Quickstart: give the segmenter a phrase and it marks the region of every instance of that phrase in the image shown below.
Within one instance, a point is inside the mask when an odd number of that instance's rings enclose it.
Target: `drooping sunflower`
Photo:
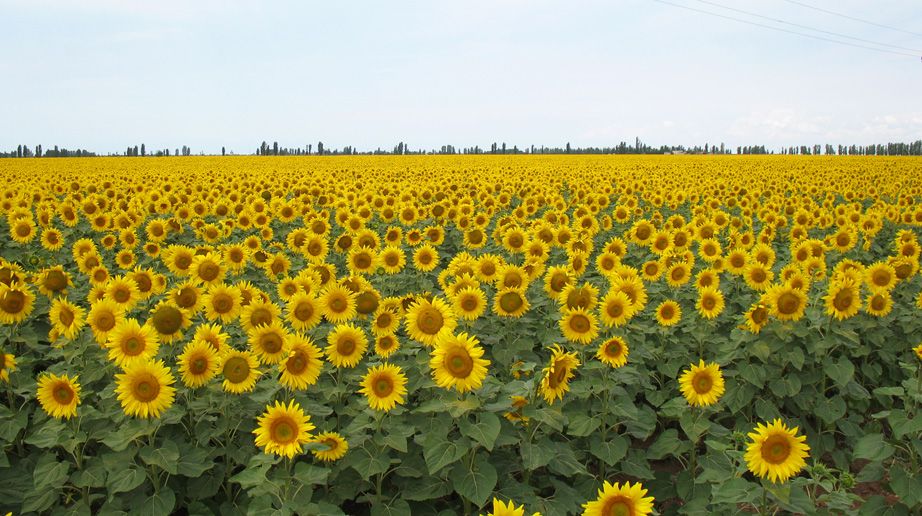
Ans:
[[[183,349],[183,353],[177,357],[181,380],[188,388],[197,388],[204,385],[216,376],[220,363],[219,355],[216,349],[208,342],[196,339],[187,344]]]
[[[77,406],[81,403],[80,396],[81,389],[76,375],[72,378],[65,374],[59,376],[51,373],[43,373],[37,383],[37,398],[43,409],[49,416],[59,419],[69,419],[77,414]]]
[[[575,352],[566,352],[558,345],[556,344],[551,347],[552,355],[549,361],[548,366],[543,369],[543,376],[540,385],[540,392],[548,404],[552,404],[558,399],[562,399],[564,395],[569,389],[569,381],[575,375],[574,371],[581,364]]]
[[[765,304],[758,302],[753,305],[745,314],[745,329],[754,334],[758,334],[768,321],[770,313],[769,310]]]
[[[398,404],[404,403],[404,398],[407,393],[406,385],[407,379],[399,366],[388,364],[382,364],[368,369],[361,382],[362,387],[358,392],[364,395],[369,405],[374,410],[388,412]]]
[[[325,432],[319,434],[314,438],[314,442],[324,445],[327,449],[312,449],[311,451],[314,456],[324,462],[330,462],[335,461],[341,458],[345,455],[349,448],[348,443],[341,435],[335,432]]]
[[[448,389],[453,388],[462,393],[467,391],[479,389],[486,376],[490,361],[482,358],[484,351],[476,338],[465,333],[455,335],[450,333],[439,338],[432,353],[430,361],[430,366],[434,380],[439,386]]]
[[[135,318],[128,318],[119,322],[117,326],[109,333],[106,345],[108,349],[108,358],[124,369],[135,362],[144,362],[152,360],[156,355],[159,348],[159,343],[156,332],[150,325],[140,325]]]
[[[827,294],[824,298],[826,313],[838,320],[843,320],[851,317],[857,314],[861,308],[860,291],[860,285],[849,279],[844,279],[839,281],[830,281]]]
[[[399,341],[395,335],[391,334],[387,335],[378,336],[375,341],[375,353],[380,357],[386,359],[399,349],[400,345]]]
[[[355,317],[357,313],[356,306],[356,294],[348,289],[337,284],[332,284],[324,290],[320,297],[320,301],[323,311],[324,317],[329,321],[335,324],[340,324],[348,321]]]
[[[404,324],[410,337],[430,347],[434,345],[439,338],[450,335],[457,325],[455,316],[449,305],[442,298],[435,297],[430,300],[421,297],[408,309]]]
[[[502,317],[511,317],[516,318],[520,317],[530,308],[530,304],[525,294],[524,290],[517,288],[505,288],[497,292],[494,297],[493,312]]]
[[[288,341],[288,356],[279,363],[280,376],[279,383],[291,389],[302,390],[317,382],[323,367],[322,352],[309,337],[297,333],[289,335]]]
[[[802,318],[806,309],[807,297],[803,291],[791,287],[787,285],[776,285],[766,291],[766,303],[769,307],[771,315],[782,321],[796,321]]]
[[[12,325],[21,322],[32,313],[35,296],[31,290],[27,285],[13,283],[9,285],[0,283],[0,324]]]
[[[707,406],[715,404],[725,391],[725,384],[722,373],[718,364],[714,363],[705,364],[703,360],[699,360],[699,365],[691,364],[679,378],[680,390],[690,405],[695,406]]]
[[[627,363],[629,352],[629,346],[623,338],[614,336],[601,343],[596,353],[596,358],[614,368],[619,368],[623,366]]]
[[[130,416],[145,418],[158,417],[173,404],[175,394],[174,379],[169,369],[160,361],[141,360],[128,364],[124,369],[124,373],[116,374],[116,393],[125,413]]]
[[[250,351],[239,351],[228,347],[221,356],[220,364],[220,368],[223,378],[222,386],[225,391],[235,394],[239,394],[250,391],[254,388],[257,380],[261,374],[256,357]]]
[[[313,439],[310,433],[315,427],[310,421],[310,417],[304,413],[299,404],[293,400],[286,404],[275,401],[274,405],[266,405],[266,411],[257,419],[258,427],[253,430],[256,445],[264,449],[265,453],[279,455],[290,459],[303,452],[302,446]]]
[[[681,306],[675,300],[666,300],[659,304],[656,310],[656,319],[660,326],[667,327],[674,326],[680,322],[682,314]]]
[[[327,340],[328,344],[325,350],[326,355],[331,364],[338,368],[351,368],[356,366],[362,358],[367,350],[368,342],[365,333],[360,329],[350,324],[342,324],[335,327],[328,335]]]
[[[219,320],[224,323],[230,322],[237,318],[242,308],[242,296],[240,291],[237,287],[220,284],[210,288],[208,292],[204,297],[205,313],[209,320],[213,322]]]
[[[610,290],[603,298],[600,305],[600,314],[602,322],[608,326],[620,327],[627,323],[635,314],[631,301],[625,292]]]
[[[463,319],[468,320],[475,320],[485,313],[487,303],[485,294],[478,286],[468,286],[457,291],[452,299],[454,311]]]
[[[714,319],[723,311],[725,304],[724,298],[722,293],[717,287],[707,287],[700,290],[698,299],[696,305],[697,310],[702,317],[706,319]]]
[[[599,490],[597,499],[584,504],[583,516],[609,516],[614,515],[637,516],[646,516],[652,513],[654,497],[645,497],[648,491],[639,482],[633,485],[629,482],[625,482],[623,486],[616,481],[613,485],[604,480],[603,488]]]
[[[299,292],[289,299],[286,306],[286,313],[285,317],[293,329],[300,331],[308,330],[319,324],[322,316],[322,309],[317,299],[311,294],[304,292]]]
[[[9,373],[17,370],[16,360],[14,355],[7,353],[0,349],[0,381],[9,382]]]
[[[72,341],[84,326],[86,322],[83,308],[73,304],[66,300],[66,298],[60,297],[53,300],[49,312],[49,318],[53,329],[59,334]]]
[[[559,324],[565,338],[570,341],[585,344],[589,343],[598,336],[598,324],[595,316],[587,310],[583,309],[562,309],[561,318]]]
[[[768,424],[758,423],[754,431],[748,434],[751,441],[748,446],[745,456],[749,471],[761,478],[767,478],[773,483],[783,483],[796,474],[806,466],[805,460],[808,456],[810,448],[805,442],[807,437],[797,435],[798,427],[789,428],[780,419],[776,419]]]

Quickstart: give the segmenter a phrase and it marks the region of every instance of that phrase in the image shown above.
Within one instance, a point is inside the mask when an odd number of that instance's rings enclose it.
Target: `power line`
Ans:
[[[675,3],[665,0],[651,0],[656,2],[712,16],[735,21],[768,29],[791,34],[852,47],[865,49],[879,52],[912,57],[919,57],[917,54],[868,46],[855,43],[851,43],[812,34],[786,29],[726,15]]]
[[[859,22],[878,27],[892,30],[920,37],[922,37],[922,33],[914,32],[883,24],[873,22],[822,8],[814,6],[794,0],[784,0],[784,1],[807,8],[828,14]]]
[[[801,28],[834,36],[876,45],[904,50],[917,53],[922,55],[922,51],[916,49],[874,41],[816,28],[775,18],[728,6],[707,0],[696,0],[702,3],[737,12],[758,18],[795,27]]]

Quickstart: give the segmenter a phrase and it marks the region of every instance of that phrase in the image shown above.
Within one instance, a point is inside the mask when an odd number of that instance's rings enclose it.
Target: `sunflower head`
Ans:
[[[683,372],[679,379],[681,392],[691,406],[707,406],[715,404],[725,391],[724,378],[717,363],[706,364],[701,359],[698,365],[693,364]]]
[[[569,390],[569,381],[575,375],[574,371],[581,364],[575,352],[565,352],[560,346],[555,344],[551,349],[552,355],[547,365],[544,369],[540,387],[541,394],[549,404],[553,404],[557,399],[562,399],[564,394]]]
[[[143,418],[158,417],[173,404],[175,392],[173,385],[174,379],[169,369],[160,361],[154,361],[147,359],[141,359],[125,366],[123,374],[116,374],[116,392],[126,415]]]
[[[768,479],[773,483],[783,483],[806,466],[805,460],[809,454],[809,446],[805,443],[806,437],[797,435],[798,427],[789,428],[779,418],[768,424],[759,423],[753,432],[749,433],[750,442],[747,448],[745,455],[749,471],[761,478]]]
[[[80,403],[80,387],[77,376],[70,378],[66,374],[58,376],[52,373],[45,373],[39,379],[37,397],[44,411],[51,417],[69,419],[76,415],[77,407]]]
[[[485,378],[490,361],[482,358],[484,351],[476,338],[465,333],[461,333],[457,335],[449,334],[441,337],[436,344],[430,360],[430,365],[434,379],[439,386],[448,389],[455,389],[461,393],[479,388]]]
[[[399,366],[387,364],[370,367],[361,383],[362,387],[358,392],[364,395],[373,410],[386,412],[391,410],[398,404],[402,404],[407,392],[406,388],[407,378],[402,372]]]
[[[618,483],[611,484],[604,480],[603,487],[599,490],[597,500],[590,501],[583,505],[585,516],[645,516],[652,513],[654,497],[645,497],[648,491],[639,483],[633,484],[626,482],[623,486]]]
[[[291,458],[303,451],[302,446],[313,439],[310,433],[315,427],[310,421],[310,417],[305,414],[297,402],[291,401],[287,404],[276,401],[274,405],[267,405],[266,410],[257,420],[258,426],[254,431],[256,445],[264,449],[265,453]]]
[[[614,368],[618,368],[624,366],[627,362],[629,351],[628,345],[624,339],[620,337],[612,337],[601,343],[596,353],[596,357],[601,361],[609,365]]]
[[[341,435],[335,432],[326,432],[317,435],[313,441],[323,446],[323,448],[316,448],[311,450],[312,454],[317,458],[324,462],[332,462],[341,458],[345,455],[349,448],[348,443]]]

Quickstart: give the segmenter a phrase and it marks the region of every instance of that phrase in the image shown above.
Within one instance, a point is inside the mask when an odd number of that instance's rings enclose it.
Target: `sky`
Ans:
[[[504,142],[509,146],[612,146],[636,138],[653,145],[755,145],[869,144],[922,139],[922,36],[876,27],[808,9],[786,0],[668,0],[672,3],[805,33],[804,29],[749,17],[713,3],[857,38],[913,49],[908,57],[851,47],[740,23],[651,0],[565,1],[536,0],[257,2],[202,0],[0,0],[0,42],[5,62],[0,73],[0,149],[7,150],[19,144],[82,148],[101,153],[122,153],[126,147],[145,143],[148,150],[190,146],[193,152],[253,153],[263,140],[285,147],[302,147],[322,141],[327,148],[390,149],[402,140],[412,148],[464,147]],[[922,4],[917,0],[801,0],[806,3],[870,21],[922,33]]]

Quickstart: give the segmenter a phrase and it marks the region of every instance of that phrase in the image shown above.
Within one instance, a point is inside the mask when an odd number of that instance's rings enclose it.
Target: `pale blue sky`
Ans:
[[[100,152],[121,152],[129,145],[146,143],[149,150],[190,145],[194,151],[219,152],[222,145],[241,153],[252,152],[262,140],[296,147],[322,140],[327,147],[390,148],[402,139],[415,148],[487,146],[494,141],[515,145],[612,145],[638,137],[651,144],[764,144],[770,146],[822,143],[864,144],[922,138],[922,56],[904,57],[808,39],[696,13],[649,0],[591,1],[502,0],[354,2],[287,2],[79,0],[0,0],[3,24],[0,41],[5,63],[0,74],[0,96],[4,101],[0,125],[0,148],[6,150],[20,143],[81,147]],[[922,37],[879,28],[812,11],[783,0],[713,0],[722,4],[865,39],[922,50]],[[802,0],[807,3],[877,22],[922,33],[922,4],[917,0]],[[743,17],[697,0],[669,0],[700,9]]]

